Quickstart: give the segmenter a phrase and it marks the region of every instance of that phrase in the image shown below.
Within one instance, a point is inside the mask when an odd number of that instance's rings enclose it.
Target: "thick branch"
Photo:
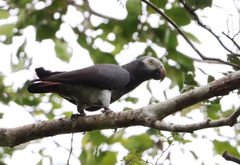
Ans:
[[[52,120],[39,122],[14,128],[0,128],[0,146],[8,146],[13,147],[17,145],[37,139],[61,134],[77,132],[83,132],[95,130],[110,129],[115,129],[123,127],[135,126],[140,125],[155,128],[161,130],[184,132],[190,132],[201,129],[226,125],[231,126],[235,124],[240,113],[240,108],[228,118],[214,121],[206,120],[208,121],[187,125],[176,125],[164,123],[162,119],[167,116],[183,109],[194,104],[216,96],[225,95],[231,91],[240,88],[240,71],[238,71],[201,87],[192,90],[160,103],[144,107],[144,108],[127,111],[112,113],[108,115],[103,114],[80,117],[76,117],[73,121],[69,118],[63,118]]]
[[[56,135],[77,132],[85,132],[94,130],[111,129],[115,129],[123,127],[128,127],[134,125],[141,125],[144,123],[143,119],[139,119],[139,114],[142,113],[142,109],[137,109],[133,111],[127,111],[115,113],[111,113],[108,115],[103,114],[87,116],[83,117],[82,116],[74,117],[74,119],[68,118],[63,118],[45,121],[39,122],[18,127],[14,128],[0,128],[0,146],[8,146],[13,147],[20,144],[33,140],[45,137],[54,136]]]
[[[199,102],[209,99],[213,97],[218,96],[228,95],[230,91],[240,88],[240,71],[238,71],[221,78],[203,86],[195,88],[195,89],[181,94],[173,98],[171,98],[158,104],[147,106],[150,108],[145,110],[145,113],[157,116],[157,120],[161,120],[167,116]]]

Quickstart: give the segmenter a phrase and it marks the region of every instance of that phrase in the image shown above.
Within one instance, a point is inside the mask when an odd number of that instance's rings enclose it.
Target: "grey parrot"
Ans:
[[[95,111],[103,108],[105,112],[110,110],[109,105],[114,102],[120,98],[125,94],[133,90],[143,82],[147,80],[153,79],[162,81],[165,77],[166,71],[163,65],[159,59],[153,57],[145,56],[124,65],[120,66],[112,64],[97,64],[92,66],[77,70],[66,72],[53,72],[46,70],[41,67],[35,69],[37,75],[39,79],[32,80],[30,85],[28,87],[28,91],[31,93],[55,93],[59,95],[73,104],[77,105],[77,109],[80,115],[85,115],[84,110],[91,111]]]

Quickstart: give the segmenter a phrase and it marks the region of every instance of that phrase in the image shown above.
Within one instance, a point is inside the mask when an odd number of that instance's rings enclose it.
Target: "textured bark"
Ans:
[[[181,110],[194,104],[208,99],[217,96],[227,95],[231,91],[240,88],[240,71],[238,71],[205,85],[189,91],[157,104],[147,106],[143,108],[127,111],[105,114],[93,115],[84,117],[80,116],[76,117],[72,120],[69,118],[63,118],[39,122],[14,128],[0,128],[0,146],[8,146],[13,147],[17,145],[37,139],[61,134],[79,132],[83,132],[95,130],[108,129],[115,129],[125,127],[140,125],[150,127],[161,130],[180,132],[192,132],[196,130],[213,127],[217,127],[227,125],[232,126],[238,121],[236,120],[240,113],[240,108],[230,116],[228,118],[211,121],[207,119],[207,120],[202,122],[188,125],[176,125],[163,122],[162,119],[169,115]]]

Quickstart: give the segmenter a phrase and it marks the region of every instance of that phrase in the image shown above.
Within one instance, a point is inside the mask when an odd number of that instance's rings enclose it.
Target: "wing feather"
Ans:
[[[82,69],[66,72],[56,72],[51,72],[56,74],[50,74],[50,76],[42,76],[44,77],[36,80],[34,81],[42,81],[57,82],[61,83],[72,84],[87,85],[105,89],[116,89],[124,87],[129,81],[130,80],[130,76],[129,72],[120,66],[111,64],[98,64]]]

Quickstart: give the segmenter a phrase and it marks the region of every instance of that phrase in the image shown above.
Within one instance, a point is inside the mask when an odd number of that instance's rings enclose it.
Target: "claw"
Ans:
[[[108,114],[113,113],[115,112],[109,109],[105,109],[100,112],[104,113],[106,115],[110,115]]]
[[[72,122],[75,118],[79,117],[83,117],[87,115],[84,113],[76,113],[78,114],[73,114],[72,113],[71,118]]]

